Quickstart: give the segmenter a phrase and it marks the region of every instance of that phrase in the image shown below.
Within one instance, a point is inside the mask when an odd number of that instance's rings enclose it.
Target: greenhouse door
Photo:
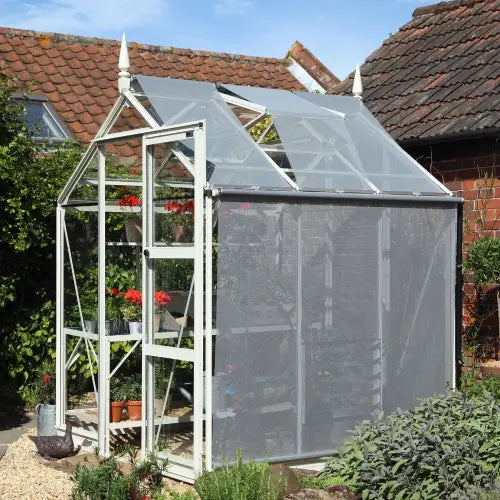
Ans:
[[[204,229],[205,139],[204,121],[177,126],[165,127],[145,135],[143,139],[143,274],[142,282],[143,296],[143,365],[142,454],[155,453],[167,456],[169,461],[168,474],[191,482],[202,469],[203,423],[203,289]],[[171,202],[189,204],[193,216],[182,219],[190,227],[181,239],[176,233],[178,226],[171,209]],[[158,292],[163,292],[182,301],[183,316],[174,318],[167,305],[160,316],[158,309]],[[186,289],[172,291],[172,278],[166,271],[173,268],[185,270]],[[172,411],[171,395],[174,385],[181,402]],[[182,381],[177,380],[179,367],[182,371]]]

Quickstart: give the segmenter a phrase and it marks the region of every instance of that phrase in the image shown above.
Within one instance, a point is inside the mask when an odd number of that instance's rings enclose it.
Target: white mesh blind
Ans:
[[[455,207],[378,206],[296,202],[286,203],[232,198],[222,202],[219,211],[217,331],[214,371],[214,459],[216,463],[241,448],[246,457],[278,459],[320,455],[333,450],[346,436],[346,431],[374,412],[412,406],[418,398],[443,389],[452,376]]]

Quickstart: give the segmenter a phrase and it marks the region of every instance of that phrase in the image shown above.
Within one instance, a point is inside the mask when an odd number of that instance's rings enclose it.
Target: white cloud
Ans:
[[[247,12],[251,8],[253,4],[253,0],[223,0],[216,3],[214,7],[215,13],[220,16],[225,16],[238,15]]]
[[[27,3],[22,6],[18,4],[16,15],[4,16],[0,15],[0,25],[13,26],[20,28],[68,33],[93,33],[101,35],[105,32],[116,32],[141,26],[150,21],[164,16],[168,7],[167,0],[84,0],[43,0],[38,3]]]

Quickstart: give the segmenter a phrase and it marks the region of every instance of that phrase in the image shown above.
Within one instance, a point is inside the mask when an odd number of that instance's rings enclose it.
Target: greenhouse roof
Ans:
[[[259,189],[337,192],[353,192],[435,195],[449,194],[448,190],[412,158],[402,150],[371,114],[358,98],[297,92],[145,76],[136,76],[133,85],[136,91],[142,91],[150,104],[150,113],[163,125],[171,125],[200,120],[206,120],[207,146],[207,180],[212,187],[229,187]],[[193,156],[188,143],[182,147],[187,158]],[[255,141],[255,129],[260,124],[259,136]]]

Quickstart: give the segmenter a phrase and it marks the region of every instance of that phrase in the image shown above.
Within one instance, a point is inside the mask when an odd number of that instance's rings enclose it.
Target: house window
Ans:
[[[39,140],[50,140],[56,142],[61,142],[71,137],[69,132],[50,104],[45,96],[20,94],[15,93],[13,97],[16,103],[23,105],[25,109],[25,113],[23,117],[26,120],[28,131],[33,134],[34,139]]]

